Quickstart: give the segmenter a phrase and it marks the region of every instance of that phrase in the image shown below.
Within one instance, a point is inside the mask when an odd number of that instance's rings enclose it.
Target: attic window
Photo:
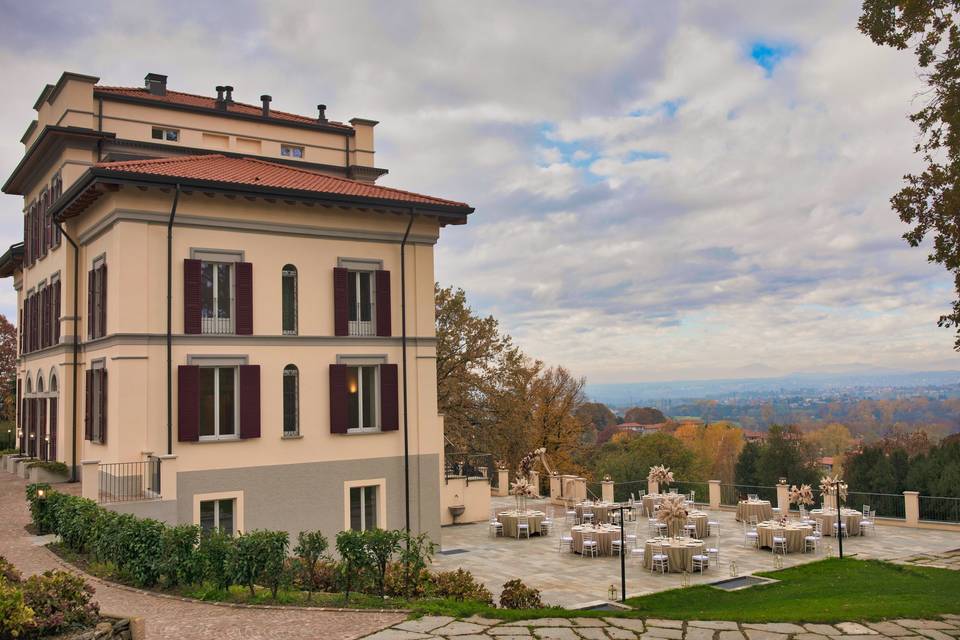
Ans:
[[[152,138],[155,139],[176,142],[179,140],[179,130],[157,127],[152,128]]]
[[[299,158],[303,158],[304,152],[304,148],[301,146],[287,145],[281,144],[281,155],[286,157]]]

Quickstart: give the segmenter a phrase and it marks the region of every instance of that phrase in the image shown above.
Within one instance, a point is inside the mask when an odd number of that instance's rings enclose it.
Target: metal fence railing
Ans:
[[[661,491],[672,491],[676,490],[677,492],[685,495],[689,495],[694,492],[694,503],[709,503],[709,482],[694,481],[676,480],[667,488],[661,487]]]
[[[488,479],[496,475],[492,454],[486,453],[445,453],[445,477],[484,478]]]
[[[851,509],[862,511],[863,507],[868,506],[879,518],[905,519],[905,503],[903,494],[894,494],[859,492],[848,492],[844,506]],[[820,498],[818,492],[816,498]]]
[[[648,485],[647,480],[636,480],[638,481],[615,482],[614,487],[614,500],[618,502],[628,502],[632,495],[638,501],[642,494],[646,492]]]
[[[136,501],[160,498],[161,478],[161,459],[152,456],[147,461],[99,464],[99,473],[98,502],[103,503]]]
[[[919,495],[919,520],[926,521],[956,523],[960,523],[960,498],[951,497],[929,496]]]
[[[746,499],[749,495],[756,494],[761,500],[769,500],[772,504],[776,505],[777,501],[777,490],[775,486],[762,486],[729,484],[721,484],[721,505],[730,506],[735,506],[739,500]]]

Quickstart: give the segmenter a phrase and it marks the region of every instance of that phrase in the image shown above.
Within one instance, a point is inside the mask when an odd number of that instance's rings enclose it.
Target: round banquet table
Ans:
[[[582,503],[575,506],[577,521],[581,523],[584,509],[593,513],[593,523],[597,524],[610,522],[613,513],[619,509],[619,504],[615,503]]]
[[[642,497],[642,501],[645,514],[651,518],[654,514],[656,505],[659,505],[663,499],[663,494],[647,494]]]
[[[773,537],[786,537],[787,552],[791,553],[804,551],[805,536],[813,535],[813,527],[796,522],[789,522],[783,526],[777,521],[768,521],[757,524],[757,531],[760,548],[773,548]]]
[[[702,511],[691,511],[688,516],[688,521],[696,526],[696,538],[702,540],[709,536],[709,526],[708,524],[709,518],[707,513]]]
[[[773,513],[770,501],[766,500],[760,500],[758,501],[739,501],[737,505],[736,516],[736,521],[741,522],[748,522],[755,517],[757,522],[763,522],[773,518]]]
[[[497,514],[497,518],[503,525],[503,536],[517,538],[517,526],[519,518],[524,517],[528,518],[529,530],[530,535],[539,535],[541,532],[541,524],[545,517],[545,513],[540,511],[528,511],[524,513],[520,513],[514,510]]]
[[[831,507],[825,509],[814,509],[809,512],[809,516],[820,523],[821,531],[824,536],[834,536],[834,526],[837,521],[837,511]],[[841,521],[845,524],[848,536],[859,536],[861,532],[860,529],[860,522],[862,518],[862,513],[852,509],[842,508],[840,516]]]
[[[644,565],[647,569],[652,569],[652,555],[659,552],[659,545],[663,545],[662,550],[669,558],[669,571],[679,573],[685,571],[693,572],[693,555],[704,555],[704,543],[700,540],[683,537],[679,539],[672,538],[648,539],[645,544]]]
[[[578,525],[571,528],[571,536],[573,540],[572,550],[576,553],[582,553],[584,534],[586,532],[592,535],[594,540],[598,542],[598,555],[612,555],[612,541],[619,538],[621,529],[617,526],[609,525],[590,526],[592,525]]]

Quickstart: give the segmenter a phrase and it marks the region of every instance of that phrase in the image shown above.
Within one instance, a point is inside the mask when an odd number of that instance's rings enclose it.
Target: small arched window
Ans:
[[[37,393],[43,393],[44,391],[44,384],[42,376],[38,374],[37,385]]]
[[[49,391],[53,393],[58,392],[58,383],[57,378],[55,373],[51,372],[50,376]]]
[[[282,331],[284,335],[296,335],[298,331],[297,304],[297,270],[295,266],[288,264],[282,268]]]
[[[289,364],[283,369],[283,435],[288,437],[298,435],[299,433],[299,374],[298,369],[295,365]]]
[[[27,376],[25,389],[25,393],[30,395],[33,391],[32,383],[31,379],[28,374]]]

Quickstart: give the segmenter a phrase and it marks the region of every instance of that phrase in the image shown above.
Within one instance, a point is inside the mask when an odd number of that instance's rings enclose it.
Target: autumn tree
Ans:
[[[617,424],[617,417],[605,404],[597,402],[583,402],[577,410],[576,416],[584,422],[585,428],[583,439],[584,443],[589,444],[594,444],[597,440],[598,434],[606,428]]]
[[[913,151],[920,155],[925,166],[919,174],[906,174],[903,188],[891,198],[892,208],[910,228],[902,237],[915,248],[929,235],[933,235],[933,249],[927,259],[942,265],[953,275],[956,295],[950,312],[940,316],[938,323],[941,327],[957,328],[955,349],[960,350],[960,227],[957,223],[957,212],[960,207],[960,129],[954,129],[960,122],[960,29],[954,20],[960,6],[959,0],[865,0],[857,28],[876,43],[900,50],[912,48],[927,87],[922,108],[909,117],[918,126],[919,138]]]
[[[0,418],[4,421],[14,421],[16,414],[16,370],[17,348],[17,334],[16,327],[8,321],[4,315],[0,314],[0,395]]]
[[[667,418],[660,410],[649,407],[634,407],[627,410],[624,415],[624,422],[633,422],[641,424],[660,424],[666,422]]]

